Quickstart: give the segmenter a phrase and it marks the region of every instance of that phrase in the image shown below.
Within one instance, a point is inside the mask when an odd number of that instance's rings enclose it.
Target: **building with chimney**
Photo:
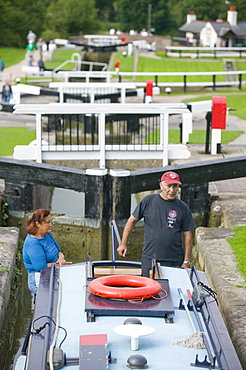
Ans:
[[[187,45],[197,45],[208,47],[217,47],[226,46],[230,47],[241,46],[246,46],[246,21],[238,21],[237,18],[238,13],[235,6],[230,6],[230,7],[227,13],[227,21],[223,21],[220,17],[215,21],[201,21],[197,20],[195,12],[190,12],[187,16],[187,20],[185,24],[179,28],[180,38],[185,39]]]

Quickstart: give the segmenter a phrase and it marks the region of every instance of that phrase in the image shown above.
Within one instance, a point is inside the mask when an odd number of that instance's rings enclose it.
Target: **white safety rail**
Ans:
[[[112,76],[117,76],[116,72],[114,71],[58,71],[57,74],[59,79],[63,78],[63,82],[68,82],[72,78],[85,78],[85,82],[91,82],[97,80],[105,80],[104,82],[110,83]]]
[[[121,103],[124,104],[126,96],[126,90],[135,90],[137,86],[133,83],[106,83],[102,82],[98,83],[93,83],[67,82],[69,83],[51,82],[48,87],[56,89],[59,91],[59,102],[64,103],[64,93],[77,94],[83,96],[90,96],[90,103],[95,103],[95,95],[102,95],[107,94],[116,93],[120,91],[121,95]],[[76,101],[77,103],[81,103],[81,101]]]
[[[27,83],[29,82],[33,83],[42,81],[43,82],[49,82],[53,81],[53,71],[40,71],[40,68],[37,66],[25,66],[25,65],[21,67],[21,71],[25,73],[25,80]]]
[[[108,63],[93,62],[85,61],[81,61],[81,57],[79,53],[73,53],[70,60],[67,60],[53,70],[49,70],[40,71],[40,68],[37,66],[27,66],[25,65],[21,67],[21,71],[25,73],[26,82],[51,82],[55,78],[57,78],[57,72],[61,75],[67,72],[74,73],[79,72],[83,65],[84,66],[89,69],[89,72],[95,72],[93,68],[99,68],[103,71],[106,71],[108,67]],[[73,64],[74,66],[72,71],[62,71],[62,68],[67,68],[65,67],[70,64]]]
[[[238,86],[239,88],[246,83],[245,74],[246,76],[246,70],[242,70],[238,71],[225,71],[203,72],[123,72],[107,71],[101,72],[93,71],[78,71],[64,72],[62,71],[58,72],[59,76],[64,79],[65,82],[68,82],[70,78],[85,78],[87,82],[97,79],[102,78],[109,82],[113,78],[118,78],[119,81],[124,81],[124,78],[132,79],[137,87],[142,87],[146,86],[146,81],[137,81],[138,77],[145,77],[146,80],[152,79],[158,87],[213,87],[213,88],[222,86]],[[207,81],[197,82],[191,82],[190,78],[194,76],[207,77]],[[183,82],[174,82],[170,81],[170,77],[176,77],[179,76],[183,78]],[[160,77],[167,77],[168,81],[164,82],[160,82]],[[215,78],[218,76],[224,76],[224,80],[222,81]],[[226,80],[228,76],[234,80]]]
[[[194,58],[205,57],[245,57],[246,55],[246,47],[212,47],[214,48],[208,47],[197,47],[191,46],[193,47],[183,46],[167,46],[166,45],[165,50],[167,56],[175,57],[196,57]]]
[[[161,159],[163,167],[168,165],[168,160],[178,158],[186,159],[190,157],[190,153],[185,144],[168,144],[169,115],[177,114],[182,116],[183,126],[184,131],[190,131],[192,126],[192,113],[188,110],[186,105],[181,103],[179,104],[83,104],[79,105],[73,104],[61,104],[19,104],[15,106],[14,114],[31,114],[36,115],[36,148],[32,145],[28,146],[19,145],[14,148],[14,159],[35,160],[40,163],[44,160],[98,160],[100,164],[100,168],[106,168],[106,160],[112,160],[119,159],[123,160],[138,159]],[[96,114],[98,117],[98,145],[51,145],[42,141],[42,115],[60,115],[64,114],[68,115],[81,114],[89,115]],[[152,145],[126,145],[124,144],[106,145],[106,135],[105,118],[108,113],[113,114],[154,114],[160,115],[160,143]]]
[[[98,46],[111,45],[118,44],[122,43],[121,39],[116,35],[85,35],[84,38],[87,39],[87,43],[90,44]]]
[[[13,85],[12,86],[13,95],[11,103],[13,104],[17,104],[21,103],[21,95],[24,94],[37,95],[35,96],[40,95],[40,90],[42,89],[38,86],[29,85],[19,83],[21,84]]]
[[[84,66],[90,70],[88,71],[93,71],[94,69],[94,67],[99,68],[103,71],[107,70],[108,66],[108,64],[106,63],[95,62],[87,61],[83,61],[73,58],[71,60],[67,60],[60,65],[56,67],[53,71],[53,73],[56,73],[69,64],[74,64],[74,70],[80,72],[81,67]],[[73,53],[72,58],[74,55]],[[76,53],[76,54],[80,55],[77,53]]]

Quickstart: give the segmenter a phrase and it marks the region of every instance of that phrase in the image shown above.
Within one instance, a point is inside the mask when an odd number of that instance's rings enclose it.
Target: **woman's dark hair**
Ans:
[[[26,229],[29,234],[37,235],[36,234],[38,228],[36,224],[36,222],[40,223],[41,224],[45,219],[47,217],[50,215],[50,210],[46,209],[37,209],[33,214],[27,221]]]

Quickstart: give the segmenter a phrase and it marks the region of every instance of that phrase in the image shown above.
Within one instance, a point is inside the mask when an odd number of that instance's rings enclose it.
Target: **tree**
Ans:
[[[97,17],[97,10],[95,7],[95,0],[60,0],[56,1],[53,1],[47,10],[47,20],[46,24],[48,29],[53,31],[57,35],[61,37],[67,37],[71,35],[90,33],[95,32],[98,26]]]
[[[149,0],[115,0],[116,14],[116,20],[121,23],[121,29],[126,32],[129,32],[130,28],[135,30],[140,31],[144,28],[148,29],[147,28],[148,24],[148,6],[150,2]]]
[[[95,0],[95,5],[98,10],[98,14],[100,19],[104,21],[111,21],[111,22],[115,20],[115,10],[113,4],[113,0]]]
[[[174,23],[172,19],[168,4],[168,0],[160,0],[158,1],[153,1],[152,8],[152,17],[151,24],[154,29],[155,27],[155,33],[158,34],[163,34],[169,32],[170,32],[174,25]]]
[[[46,10],[41,0],[22,0],[21,2],[17,0],[8,1],[0,0],[0,7],[1,11],[0,13],[1,35],[1,45],[8,45],[25,47],[27,41],[26,36],[29,30],[32,29],[37,35],[41,33],[43,29],[44,25],[45,12]]]
[[[135,1],[127,0],[117,0],[114,2],[117,11],[116,14],[116,18],[121,24],[122,30],[127,31],[131,29],[135,30],[140,31],[144,28],[148,29],[150,19],[149,18],[150,14],[151,16],[151,28],[155,28],[155,33],[162,34],[168,32],[172,27],[173,23],[170,12],[169,7],[169,0],[133,0]],[[151,15],[149,11],[151,8]]]

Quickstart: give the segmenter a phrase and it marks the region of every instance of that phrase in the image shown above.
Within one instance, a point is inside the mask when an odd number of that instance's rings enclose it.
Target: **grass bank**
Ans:
[[[206,140],[206,130],[193,130],[193,131],[189,136],[189,144],[205,144]],[[223,130],[221,133],[221,144],[228,144],[228,143],[233,141],[234,140],[244,132],[240,131],[229,131]],[[160,143],[160,130],[157,130],[147,136],[146,142],[149,144],[153,144]],[[177,144],[180,143],[180,131],[178,130],[174,130],[170,129],[169,132],[169,143]]]
[[[5,68],[10,67],[8,66],[14,65],[22,61],[25,57],[26,50],[22,48],[4,47],[0,47],[0,55],[2,59],[3,59],[5,64]],[[46,61],[45,63],[45,67],[50,69],[54,69],[60,65],[67,60],[71,60],[71,55],[77,51],[73,50],[68,50],[60,48],[58,48],[55,53],[55,57],[53,61]],[[71,70],[75,64],[71,63],[67,64],[65,69]],[[35,60],[33,65],[37,65],[37,60]]]
[[[231,246],[236,258],[239,270],[243,275],[246,279],[246,250],[245,246],[246,234],[246,226],[241,226],[233,229],[234,234],[235,232],[235,237],[233,238],[228,238],[227,240]]]
[[[12,156],[14,151],[14,147],[17,145],[27,145],[33,140],[35,140],[36,136],[36,131],[27,131],[26,128],[22,127],[0,127],[0,156]]]
[[[8,47],[0,47],[0,55],[2,59],[3,59],[5,64],[5,68],[16,64],[23,60],[25,57],[25,49],[20,48]]]

